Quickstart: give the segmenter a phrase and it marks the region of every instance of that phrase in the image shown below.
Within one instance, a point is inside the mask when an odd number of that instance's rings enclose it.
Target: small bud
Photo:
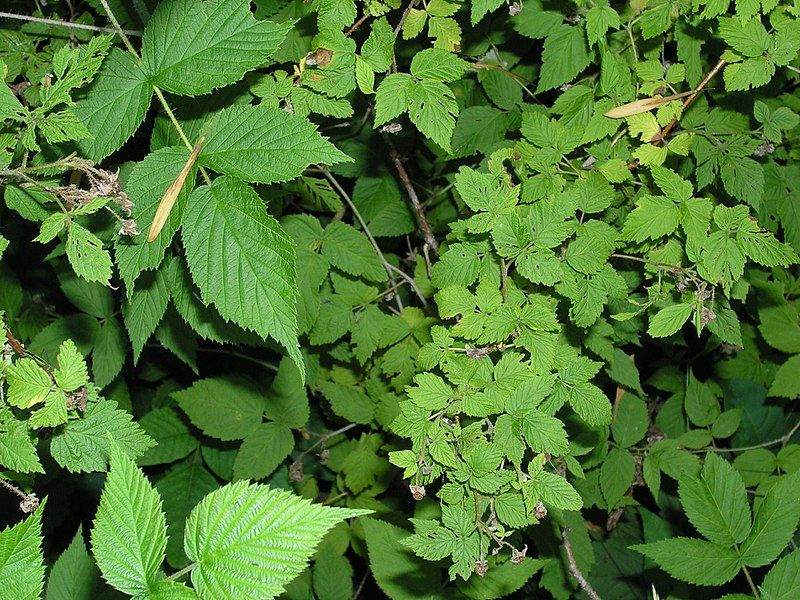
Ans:
[[[330,451],[328,448],[324,448],[319,454],[319,459],[320,463],[324,465],[326,464],[328,460],[330,455]]]
[[[762,157],[768,154],[772,154],[774,152],[775,148],[774,144],[770,142],[766,142],[761,145],[754,150],[754,155],[758,157]]]
[[[118,205],[121,210],[127,215],[130,215],[131,211],[133,207],[133,203],[125,192],[120,192],[114,200],[114,203]]]
[[[118,233],[122,236],[136,236],[140,234],[138,227],[134,219],[121,219],[120,222],[121,226]]]
[[[290,481],[294,482],[298,482],[303,480],[304,476],[303,467],[301,461],[295,461],[290,465],[289,470],[289,475]]]
[[[475,573],[482,577],[485,575],[488,570],[488,562],[484,559],[482,559],[475,562]]]
[[[40,502],[36,494],[32,493],[26,496],[20,503],[20,509],[26,514],[34,512],[39,506]]]
[[[398,133],[402,131],[402,127],[401,123],[397,122],[393,122],[385,125],[380,128],[379,132],[383,133],[394,134]]]
[[[526,544],[521,550],[514,548],[512,550],[512,555],[510,560],[512,564],[519,564],[525,559],[528,547]]]
[[[716,315],[713,310],[709,308],[704,306],[701,311],[701,322],[703,326],[707,325],[712,321],[716,319]]]
[[[520,2],[514,2],[513,4],[509,5],[508,12],[511,17],[518,15],[523,9],[523,4]]]
[[[431,474],[432,470],[432,468],[428,465],[423,465],[421,469],[422,474],[426,476]]]
[[[537,520],[544,519],[547,515],[547,510],[543,503],[540,500],[536,505],[534,511],[534,515]]]
[[[415,501],[420,501],[425,497],[426,493],[425,486],[411,485],[410,488],[411,494]]]

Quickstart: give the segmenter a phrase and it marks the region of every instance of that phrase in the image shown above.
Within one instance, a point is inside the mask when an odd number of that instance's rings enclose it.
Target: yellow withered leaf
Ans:
[[[607,117],[617,119],[631,116],[649,111],[669,102],[678,99],[697,93],[693,90],[690,91],[663,97],[655,97],[642,99],[616,107],[603,114]]]
[[[162,198],[157,208],[154,219],[150,228],[147,239],[148,242],[153,242],[163,228],[175,202],[196,159],[205,142],[205,137],[201,137],[194,147],[186,163],[177,177],[168,189]]]

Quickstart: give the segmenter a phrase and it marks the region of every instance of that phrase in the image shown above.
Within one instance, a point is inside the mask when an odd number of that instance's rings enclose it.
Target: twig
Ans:
[[[394,273],[407,281],[424,305],[426,302],[424,296],[412,278],[396,267],[387,261],[376,241],[372,235],[365,221],[350,197],[335,178],[327,167],[323,165],[320,167],[323,174],[333,186],[351,209],[362,227],[369,240],[373,246],[390,278],[391,285],[395,285]],[[403,310],[404,308],[399,295],[395,295],[395,297],[399,310]]]
[[[406,8],[403,13],[400,20],[395,28],[394,33],[395,38],[396,38],[403,26],[409,14],[411,9],[418,3],[418,0],[411,0]]]
[[[367,11],[344,33],[345,37],[349,37],[365,22],[369,19],[371,15]]]
[[[171,575],[165,578],[168,581],[174,581],[178,580],[185,575],[189,573],[197,567],[199,563],[193,562],[184,568]]]
[[[138,37],[142,35],[142,31],[130,30],[118,30],[114,28],[96,26],[53,19],[43,18],[0,11],[0,18],[5,18],[36,23],[53,26],[92,31],[96,32],[120,34],[120,31],[125,34]]]
[[[21,498],[21,501],[19,505],[21,511],[27,514],[34,512],[39,507],[40,502],[35,493],[26,494],[20,489],[15,486],[8,481],[0,477],[0,486],[4,487],[5,489]]]
[[[405,169],[401,158],[394,145],[386,135],[385,137],[386,142],[390,149],[390,155],[403,185],[417,213],[419,220],[419,225],[426,243],[434,253],[438,253],[439,245],[434,235],[424,209]]]
[[[695,88],[692,94],[687,97],[683,102],[682,108],[682,112],[687,109],[699,94],[718,73],[725,66],[726,62],[724,59],[720,59],[717,63],[706,76]],[[674,117],[666,127],[651,140],[651,144],[660,144],[677,124],[677,117]]]
[[[578,582],[581,588],[591,600],[602,600],[583,575],[577,565],[575,559],[568,535],[570,528],[566,526],[562,531],[562,536],[563,544],[568,560],[570,573]]]
[[[784,445],[789,442],[794,435],[800,428],[800,420],[791,429],[788,433],[778,438],[765,442],[751,446],[728,448],[709,447],[692,451],[693,453],[708,452],[730,453],[739,452],[743,452],[772,446],[780,444]]]

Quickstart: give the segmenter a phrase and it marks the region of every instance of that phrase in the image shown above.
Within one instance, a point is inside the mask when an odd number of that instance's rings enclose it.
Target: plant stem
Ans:
[[[715,452],[724,453],[729,452],[733,453],[738,452],[743,452],[756,449],[764,448],[779,444],[786,444],[800,428],[800,421],[798,421],[786,435],[785,435],[767,442],[750,446],[731,448],[720,448],[710,447],[692,451],[695,453],[708,452]]]
[[[568,560],[570,573],[578,582],[581,588],[591,600],[603,600],[591,586],[578,567],[576,562],[568,535],[570,528],[566,526],[562,531],[562,536],[563,544]]]
[[[417,213],[419,220],[419,226],[422,231],[425,242],[434,253],[438,253],[439,246],[428,220],[424,209],[405,169],[400,156],[388,135],[383,135],[386,142],[390,149],[390,155],[403,185]]]
[[[402,277],[412,288],[424,304],[426,303],[424,297],[414,281],[400,269],[396,267],[387,261],[376,241],[372,235],[365,221],[350,197],[335,178],[327,167],[323,165],[321,168],[323,174],[329,181],[345,201],[352,211],[361,225],[370,242],[373,246],[390,278],[391,285],[395,285],[394,273]],[[402,311],[404,307],[398,294],[395,297],[399,310]]]
[[[199,564],[195,562],[190,564],[186,567],[167,577],[166,580],[170,581],[174,581],[178,580],[184,576],[189,573]]]
[[[134,30],[118,30],[114,28],[96,26],[53,19],[30,16],[7,12],[0,11],[0,18],[5,18],[36,23],[53,26],[92,31],[103,33],[114,33],[119,35],[121,31],[125,34],[132,36],[141,36],[143,32]]]
[[[760,597],[758,589],[755,585],[753,580],[746,566],[743,563],[742,570],[746,578],[750,588],[756,600],[758,600]]]
[[[187,149],[192,153],[194,146],[189,140],[166,100],[162,92],[157,86],[153,85],[153,89],[159,101]],[[110,8],[106,0],[100,0],[101,3],[108,16],[129,52],[135,56],[141,64],[141,59]],[[199,169],[207,185],[211,185],[210,177],[203,167],[199,165]]]
[[[687,109],[699,94],[718,73],[725,66],[726,62],[724,59],[720,59],[717,63],[700,83],[695,88],[692,94],[683,101],[682,112]],[[664,129],[651,140],[651,144],[659,144],[665,139],[677,123],[677,117],[674,117]]]

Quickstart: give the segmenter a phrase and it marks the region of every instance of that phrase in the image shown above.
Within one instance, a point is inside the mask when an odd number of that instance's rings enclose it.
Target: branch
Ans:
[[[36,23],[53,26],[92,31],[96,32],[120,34],[120,32],[132,36],[141,36],[143,32],[134,30],[118,30],[114,28],[94,26],[85,24],[68,22],[60,20],[36,17],[0,11],[0,18],[5,18]]]
[[[401,158],[394,145],[388,137],[384,136],[386,142],[390,148],[390,156],[396,168],[402,183],[417,213],[419,220],[419,225],[426,243],[428,247],[436,253],[438,253],[439,245],[434,235],[424,209],[405,169]]]
[[[684,100],[683,105],[682,112],[687,109],[699,94],[718,73],[725,66],[726,62],[724,59],[720,59],[717,63],[700,83],[696,87],[693,92]],[[651,143],[656,145],[662,143],[677,123],[677,117],[674,117],[664,129],[651,140]]]
[[[365,221],[350,197],[335,178],[326,166],[320,165],[323,174],[342,197],[353,212],[376,252],[384,268],[387,272],[392,285],[396,285],[394,276],[395,272],[409,284],[424,304],[426,303],[423,295],[412,278],[396,267],[387,261],[380,248],[369,229]],[[398,306],[399,310],[403,311],[403,305],[399,295],[395,295],[395,299]]]
[[[345,37],[349,37],[367,20],[371,17],[370,13],[366,12],[344,33]]]
[[[568,560],[570,573],[578,582],[582,590],[588,595],[591,600],[602,600],[583,575],[577,565],[575,559],[568,535],[570,528],[566,526],[562,531],[563,544]]]

